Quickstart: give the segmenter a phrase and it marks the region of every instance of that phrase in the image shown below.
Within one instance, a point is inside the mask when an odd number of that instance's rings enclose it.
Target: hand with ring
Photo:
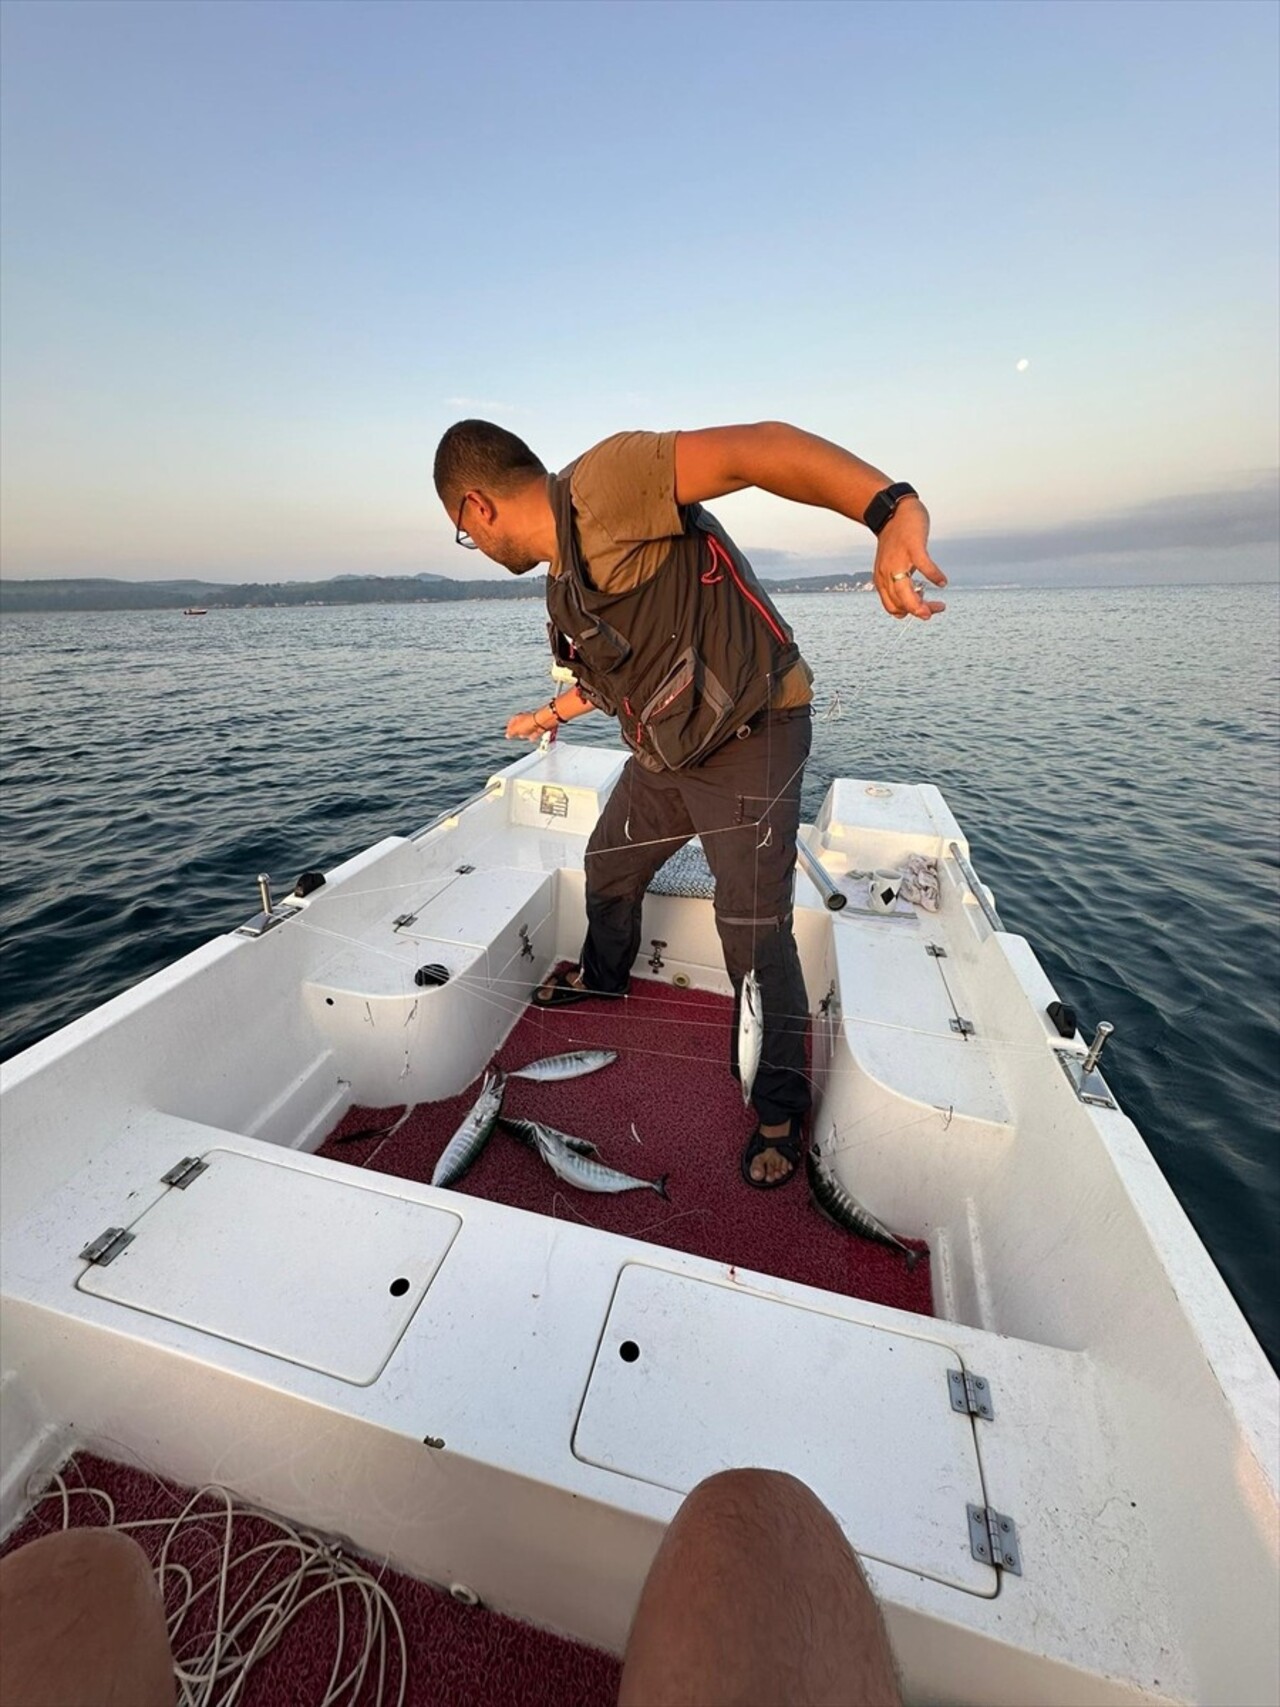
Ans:
[[[945,602],[924,599],[922,585],[913,578],[920,573],[937,587],[945,587],[948,579],[928,553],[929,516],[924,506],[917,498],[907,497],[900,502],[878,537],[874,574],[875,586],[885,610],[898,621],[910,615],[926,620],[946,609]]]

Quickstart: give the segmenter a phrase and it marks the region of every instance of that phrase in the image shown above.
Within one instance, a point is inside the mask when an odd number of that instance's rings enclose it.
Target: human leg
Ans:
[[[75,1529],[41,1537],[0,1560],[0,1702],[5,1707],[173,1707],[176,1689],[163,1608],[153,1573],[142,1549],[131,1538],[111,1530]]]
[[[672,1521],[650,1569],[629,1635],[618,1707],[873,1707],[897,1707],[901,1699],[879,1610],[853,1552],[832,1515],[804,1484],[782,1472],[742,1468],[713,1475],[693,1489]]]
[[[693,827],[673,775],[648,772],[632,758],[623,770],[589,840],[585,854],[587,931],[581,957],[582,981],[587,988],[612,993],[625,991],[639,949],[643,901],[649,882],[661,865],[691,838]]]
[[[682,774],[682,788],[694,823],[700,832],[716,882],[715,917],[736,1000],[730,1044],[731,1071],[737,1072],[737,1019],[742,979],[754,969],[762,997],[764,1038],[751,1097],[763,1132],[776,1136],[795,1131],[811,1102],[804,1056],[808,1003],[792,928],[793,885],[803,769],[811,738],[811,722],[806,711],[775,716],[756,726],[748,740],[727,742],[704,766]],[[794,1164],[779,1152],[767,1150],[751,1162],[754,1181],[786,1177]]]

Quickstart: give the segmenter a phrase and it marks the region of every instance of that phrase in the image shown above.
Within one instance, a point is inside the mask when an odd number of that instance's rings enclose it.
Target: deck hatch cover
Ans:
[[[409,1324],[462,1222],[457,1214],[293,1165],[216,1148],[201,1157],[206,1167],[193,1190],[168,1190],[131,1223],[128,1246],[80,1274],[79,1290],[358,1385],[375,1381]]]
[[[574,1455],[604,1469],[685,1494],[705,1476],[734,1464],[755,1464],[790,1470],[812,1487],[835,1514],[857,1551],[976,1595],[997,1593],[998,1571],[972,1554],[963,1503],[986,1507],[972,1416],[951,1409],[947,1371],[957,1364],[957,1351],[943,1342],[891,1330],[723,1283],[632,1263],[622,1269],[574,1434]]]

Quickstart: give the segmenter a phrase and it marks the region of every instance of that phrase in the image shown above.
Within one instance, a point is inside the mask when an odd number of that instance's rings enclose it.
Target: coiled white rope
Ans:
[[[50,1487],[35,1501],[60,1500],[63,1530],[71,1528],[71,1498],[78,1495],[99,1501],[107,1513],[108,1527],[125,1533],[155,1528],[165,1531],[155,1571],[162,1594],[181,1707],[230,1707],[243,1700],[253,1668],[276,1647],[305,1608],[328,1595],[334,1600],[335,1652],[326,1690],[314,1707],[381,1707],[390,1700],[403,1707],[407,1680],[407,1644],[398,1611],[381,1583],[336,1546],[306,1534],[275,1515],[235,1503],[227,1489],[211,1484],[196,1490],[177,1516],[117,1522],[114,1500],[102,1488],[71,1485],[56,1471]],[[211,1543],[202,1562],[211,1567],[204,1576],[170,1556],[190,1532]],[[233,1523],[238,1516],[268,1527],[276,1536],[236,1555]],[[245,1587],[230,1601],[231,1571],[257,1560],[257,1566]],[[348,1659],[348,1599],[353,1613],[359,1610],[362,1639]],[[393,1697],[387,1696],[392,1645],[398,1650],[398,1683]],[[192,1613],[206,1613],[214,1602],[214,1629],[201,1628]],[[293,1568],[276,1577],[277,1566],[288,1560]],[[373,1694],[364,1695],[367,1680],[373,1683]]]

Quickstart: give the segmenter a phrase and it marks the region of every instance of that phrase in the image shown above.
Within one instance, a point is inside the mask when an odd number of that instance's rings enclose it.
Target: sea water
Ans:
[[[927,625],[889,620],[872,594],[784,595],[778,600],[816,674],[814,740],[803,805],[812,818],[833,775],[937,784],[960,821],[1007,928],[1025,935],[1088,1033],[1103,1018],[1117,1027],[1102,1066],[1272,1356],[1280,1359],[1277,1259],[1280,915],[1277,898],[1280,749],[1280,588],[1214,587],[969,591],[951,587],[947,614]],[[502,737],[507,716],[550,695],[542,612],[535,602],[257,609],[188,618],[178,613],[47,614],[8,618],[0,628],[2,1053],[19,1050],[257,910],[256,874],[269,871],[282,893],[304,868],[327,868],[386,834],[410,832],[478,788],[525,747]],[[595,715],[575,724],[569,739],[616,745],[614,725]]]

